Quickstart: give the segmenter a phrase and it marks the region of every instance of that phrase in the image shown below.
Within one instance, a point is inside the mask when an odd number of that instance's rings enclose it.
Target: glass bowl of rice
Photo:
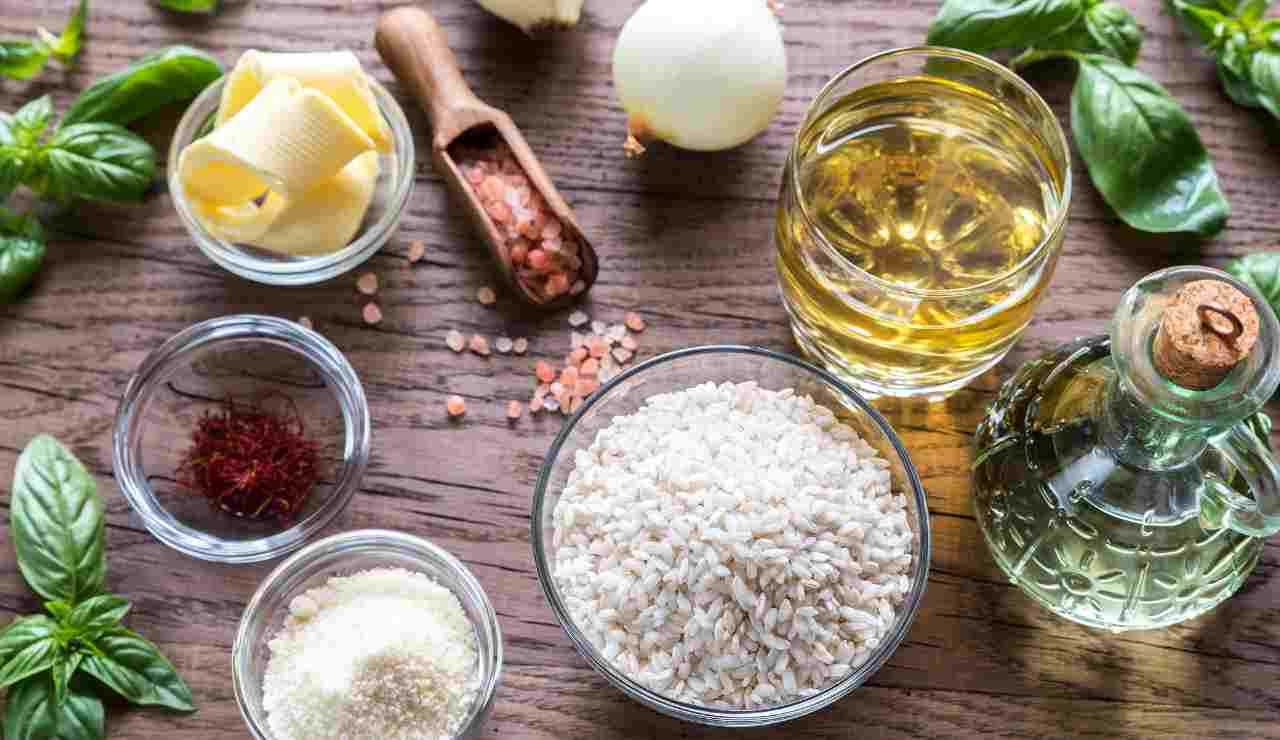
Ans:
[[[396,569],[424,575],[453,594],[474,631],[475,673],[472,683],[470,702],[459,707],[462,713],[449,722],[458,728],[448,736],[459,739],[479,737],[492,710],[503,667],[502,635],[497,615],[481,584],[461,561],[443,549],[422,538],[389,530],[357,530],[334,535],[310,544],[283,562],[263,581],[244,610],[232,648],[233,683],[237,703],[252,737],[258,740],[278,740],[266,704],[266,675],[272,659],[272,641],[279,640],[299,596],[314,594],[316,589],[332,587],[334,577],[349,577],[375,570]],[[388,696],[403,696],[392,691]]]
[[[634,700],[671,717],[711,726],[750,727],[783,723],[827,707],[870,679],[905,638],[925,592],[931,543],[925,490],[902,442],[886,420],[857,392],[827,372],[788,355],[746,346],[703,346],[662,355],[626,371],[593,394],[561,430],[540,469],[531,516],[533,551],[541,588],[573,644],[595,671]]]

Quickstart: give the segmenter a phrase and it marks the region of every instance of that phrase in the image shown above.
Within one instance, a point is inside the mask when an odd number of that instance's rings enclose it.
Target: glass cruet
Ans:
[[[1116,310],[1111,334],[1077,340],[1026,364],[1004,385],[976,431],[973,473],[975,512],[986,543],[1002,571],[1028,595],[1061,616],[1094,627],[1118,631],[1168,626],[1207,612],[1236,591],[1256,564],[1265,538],[1280,530],[1280,472],[1250,422],[1280,385],[1280,326],[1272,309],[1255,290],[1222,271],[1200,267],[1174,267],[1151,274],[1126,291]]]

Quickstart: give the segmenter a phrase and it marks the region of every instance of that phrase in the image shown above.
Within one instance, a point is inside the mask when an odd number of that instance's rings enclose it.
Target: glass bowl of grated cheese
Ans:
[[[478,737],[491,711],[503,664],[502,636],[496,613],[479,582],[459,559],[424,539],[388,530],[358,530],[335,535],[307,546],[282,563],[262,582],[243,613],[233,647],[233,680],[237,703],[253,737],[259,740],[295,740],[347,736],[348,708],[366,718],[382,715],[396,718],[397,730],[374,733],[383,737]],[[451,593],[475,637],[466,654],[474,654],[474,672],[465,679],[465,690],[441,685],[441,676],[422,678],[423,663],[407,653],[425,644],[447,652],[449,647],[429,619],[408,619],[388,597],[420,590],[426,579]],[[316,605],[345,613],[329,620],[309,644],[286,634],[305,604]],[[294,682],[287,695],[292,716],[285,722],[271,715],[268,680]],[[332,598],[328,607],[320,594],[348,590],[362,578],[383,584],[376,593],[366,587],[344,603]],[[373,644],[372,655],[352,677],[347,657],[361,654],[360,641]],[[350,634],[351,626],[377,624],[381,617],[389,635]],[[285,671],[274,665],[273,652],[291,657]],[[290,736],[274,728],[301,726],[313,728]],[[428,665],[444,664],[444,652],[424,657]],[[449,694],[466,699],[449,703],[440,698]],[[356,690],[373,679],[375,687]],[[320,622],[319,615],[308,613],[310,621]],[[299,708],[315,714],[298,717]],[[311,649],[321,654],[298,654]]]
[[[167,179],[169,191],[179,218],[200,250],[214,262],[234,274],[260,283],[274,285],[306,285],[324,281],[346,273],[372,257],[395,233],[412,191],[414,180],[415,151],[412,131],[403,111],[393,96],[375,80],[369,79],[369,86],[390,132],[391,148],[377,155],[377,171],[369,204],[352,238],[340,249],[325,248],[316,252],[303,249],[290,253],[261,248],[223,238],[211,232],[197,215],[196,203],[185,190],[178,165],[182,152],[192,144],[210,133],[227,81],[225,77],[204,90],[187,109],[176,130],[169,149]],[[304,213],[286,213],[279,222],[290,221],[288,228],[294,241],[303,240],[309,228]],[[340,209],[331,202],[323,214],[316,215],[317,229],[327,233],[332,230],[332,214]]]
[[[754,347],[704,346],[665,354],[626,371],[593,394],[564,427],[549,451],[537,480],[531,520],[534,558],[542,590],[572,643],[593,669],[631,698],[668,716],[711,726],[750,727],[781,723],[823,709],[863,684],[887,663],[913,623],[926,587],[931,544],[926,494],[903,442],[884,418],[852,388],[825,371],[794,357]]]

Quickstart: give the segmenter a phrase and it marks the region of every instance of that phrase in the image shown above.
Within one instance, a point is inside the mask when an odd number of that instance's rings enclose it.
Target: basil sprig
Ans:
[[[36,37],[30,40],[0,40],[0,74],[22,80],[30,79],[40,72],[52,56],[65,64],[74,60],[81,48],[87,13],[88,0],[81,0],[61,34],[57,36],[42,28],[38,29]]]
[[[1215,58],[1219,77],[1227,94],[1239,105],[1264,109],[1280,119],[1280,18],[1265,18],[1268,0],[1166,0],[1167,7]]]
[[[1256,252],[1234,260],[1225,265],[1225,270],[1255,288],[1280,316],[1280,252]]]
[[[175,46],[148,53],[123,70],[96,81],[75,99],[58,125],[52,127],[53,107],[48,95],[35,99],[12,114],[0,113],[0,203],[18,186],[25,185],[38,195],[65,203],[77,198],[111,201],[133,201],[142,199],[151,186],[156,170],[156,156],[152,146],[125,126],[148,115],[163,106],[194,97],[222,75],[221,65],[207,53],[187,46]],[[17,215],[0,206],[0,305],[14,300],[28,285],[43,261],[46,249],[40,224],[33,217]]]
[[[179,711],[195,711],[190,689],[155,645],[120,624],[130,607],[128,600],[103,592],[106,569],[104,553],[104,513],[94,480],[70,451],[49,435],[34,438],[18,459],[10,503],[11,529],[19,569],[32,589],[45,598],[48,614],[20,617],[0,632],[0,688],[9,688],[2,724],[6,740],[99,740],[104,737],[104,709],[97,695],[105,686],[135,704],[160,706]]]
[[[1188,115],[1161,85],[1133,67],[1143,40],[1141,29],[1126,8],[1107,0],[947,0],[929,31],[928,43],[985,52],[1005,48],[1022,49],[1009,63],[1015,68],[1051,59],[1074,59],[1080,68],[1072,93],[1072,128],[1078,148],[1096,187],[1119,217],[1133,228],[1153,233],[1188,232],[1209,236],[1223,230],[1230,212],[1213,164]]]

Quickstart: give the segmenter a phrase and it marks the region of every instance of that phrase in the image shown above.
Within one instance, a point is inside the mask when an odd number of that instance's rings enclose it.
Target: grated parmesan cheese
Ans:
[[[474,630],[455,594],[425,575],[402,569],[385,568],[336,577],[294,599],[285,626],[269,643],[271,654],[264,680],[264,705],[275,740],[443,740],[459,733],[477,695],[479,683]]]

